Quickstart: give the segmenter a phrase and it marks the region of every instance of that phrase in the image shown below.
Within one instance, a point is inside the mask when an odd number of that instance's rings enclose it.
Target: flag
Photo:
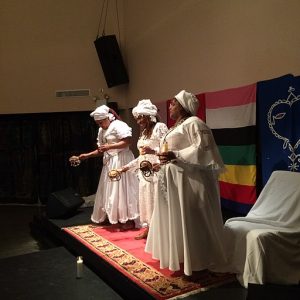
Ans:
[[[300,77],[295,77],[291,74],[288,74],[274,79],[263,81],[257,83],[257,105],[259,129],[259,141],[260,155],[258,159],[260,163],[262,187],[266,184],[272,172],[276,170],[286,170],[299,172],[300,168],[300,123],[299,119],[300,113]]]
[[[213,134],[226,168],[226,172],[219,177],[221,201],[222,207],[232,210],[241,214],[245,214],[249,211],[256,200],[256,84],[252,84],[243,87],[228,89],[221,91],[205,93],[206,117],[206,123],[212,130]]]

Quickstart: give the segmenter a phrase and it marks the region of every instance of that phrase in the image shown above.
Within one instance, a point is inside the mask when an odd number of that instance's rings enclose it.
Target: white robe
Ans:
[[[175,152],[177,159],[163,166],[158,173],[158,181],[155,203],[147,241],[145,251],[151,253],[153,258],[160,260],[160,268],[168,268],[172,271],[180,270],[180,263],[184,264],[184,273],[189,276],[192,272],[207,269],[217,271],[223,267],[226,261],[223,239],[223,221],[221,213],[218,180],[218,174],[223,170],[224,166],[210,129],[198,117],[190,117],[177,127],[169,130],[161,142],[167,141],[169,150]]]
[[[141,223],[145,225],[149,225],[152,216],[154,204],[154,195],[155,191],[154,187],[157,182],[157,178],[156,174],[153,174],[148,177],[143,176],[143,175],[139,170],[138,174],[139,182],[139,205],[140,219]],[[164,123],[158,122],[154,127],[150,138],[148,138],[143,135],[138,139],[137,148],[148,146],[154,150],[159,151],[159,144],[162,137],[164,136],[168,129]],[[144,160],[147,160],[152,163],[159,163],[158,156],[153,154],[148,154],[144,155],[141,155],[137,158],[129,163],[126,167],[129,167],[129,170],[134,171],[138,170],[141,162]]]
[[[112,149],[104,153],[103,160],[103,165],[98,187],[95,198],[95,202],[91,219],[93,222],[98,223],[103,222],[107,216],[111,224],[121,223],[125,223],[129,220],[133,220],[137,219],[139,215],[138,208],[138,180],[135,174],[128,172],[121,175],[121,181],[111,181],[108,176],[109,170],[120,168],[135,158],[128,146],[122,149]],[[97,145],[99,146],[106,143],[111,144],[119,142],[121,139],[132,136],[132,130],[127,124],[119,120],[114,120],[106,130],[99,128],[97,141]]]

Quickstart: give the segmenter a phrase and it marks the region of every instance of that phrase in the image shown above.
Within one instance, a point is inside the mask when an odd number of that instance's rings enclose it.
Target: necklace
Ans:
[[[183,123],[187,118],[186,117],[181,119],[173,125],[167,132],[168,135],[171,131],[172,131],[177,127]]]
[[[169,134],[176,128],[184,122],[188,117],[186,117],[181,119],[177,122],[171,127],[169,129],[166,133],[163,139],[163,144],[166,143],[166,139]]]

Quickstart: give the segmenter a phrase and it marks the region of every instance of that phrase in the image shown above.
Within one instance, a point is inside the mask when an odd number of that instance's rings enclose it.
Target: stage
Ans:
[[[53,299],[58,300],[96,299],[107,300],[130,299],[158,299],[124,274],[125,269],[121,273],[120,264],[116,269],[115,262],[107,263],[111,256],[104,259],[97,255],[92,245],[108,245],[103,248],[109,253],[126,251],[110,245],[110,243],[103,243],[104,236],[100,238],[96,231],[103,230],[90,224],[91,209],[79,209],[77,214],[67,219],[50,220],[46,218],[41,210],[18,207],[2,207],[1,211],[2,233],[3,238],[1,244],[3,257],[0,261],[0,279],[1,299],[12,300],[18,299],[27,300]],[[189,300],[195,299],[208,300],[263,300],[268,299],[277,300],[286,299],[293,300],[299,298],[299,286],[287,286],[270,284],[260,285],[249,284],[248,290],[242,288],[236,281],[202,290],[194,294],[186,294],[168,299],[176,299],[184,297]],[[23,235],[28,230],[27,219],[31,224],[31,235],[40,246],[38,252],[35,246],[28,255],[28,245],[32,240]],[[81,279],[76,279],[76,258],[79,254],[84,256],[84,268]],[[81,235],[85,242],[81,243],[78,239],[65,232],[62,228],[67,228],[75,233]],[[121,259],[126,267],[137,266],[126,259]],[[176,290],[177,286],[169,284],[169,288],[164,291]],[[137,257],[141,255],[143,249],[138,249]],[[16,254],[22,250],[25,246],[24,254]],[[146,270],[145,275],[156,264]],[[157,280],[158,286],[162,286],[161,281]],[[119,259],[120,255],[114,255],[115,259]],[[129,257],[131,251],[126,245],[128,252]],[[128,236],[136,232],[127,232]],[[97,238],[92,238],[95,233]],[[172,281],[166,280],[167,284]],[[9,233],[10,238],[6,239]],[[113,235],[117,241],[117,236]]]
[[[220,294],[222,299],[241,300],[246,299],[247,291],[236,281],[234,276],[227,274],[217,277],[212,274],[203,273],[196,282],[187,281],[182,274],[172,274],[167,270],[160,270],[158,262],[153,261],[150,256],[144,255],[144,246],[145,240],[135,241],[134,236],[139,232],[135,230],[123,232],[111,232],[110,226],[98,226],[90,222],[91,207],[78,209],[74,215],[65,219],[49,219],[43,214],[35,217],[32,226],[33,230],[39,231],[39,234],[55,242],[56,245],[66,247],[74,257],[74,261],[77,256],[82,256],[84,261],[84,265],[93,272],[106,284],[123,299],[157,299],[162,300],[183,298],[188,299],[220,299]]]

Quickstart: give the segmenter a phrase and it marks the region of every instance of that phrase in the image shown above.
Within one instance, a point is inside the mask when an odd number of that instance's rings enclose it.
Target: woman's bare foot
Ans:
[[[145,230],[135,237],[136,240],[145,239],[147,238],[149,229],[148,230],[148,226]]]

